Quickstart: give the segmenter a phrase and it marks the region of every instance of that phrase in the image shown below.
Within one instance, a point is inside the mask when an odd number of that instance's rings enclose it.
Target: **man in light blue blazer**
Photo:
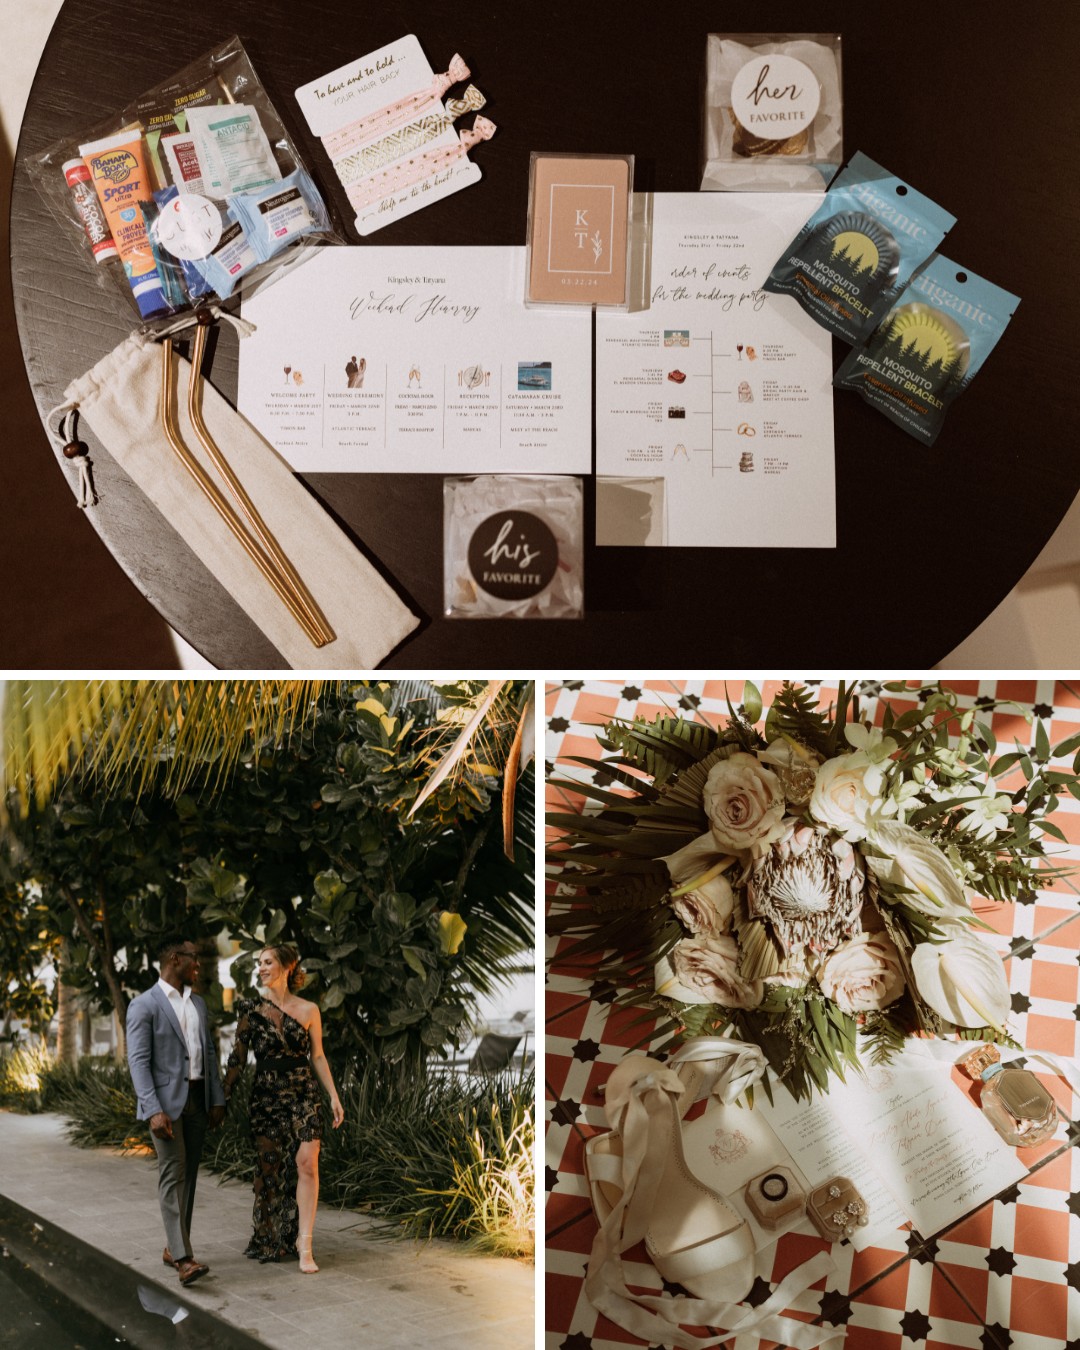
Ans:
[[[126,1014],[126,1038],[129,1069],[138,1100],[138,1119],[148,1120],[158,1161],[158,1195],[167,1241],[162,1260],[176,1268],[181,1284],[188,1286],[210,1269],[193,1258],[190,1234],[197,1173],[206,1131],[220,1126],[226,1109],[216,1052],[210,1033],[205,1002],[190,989],[198,973],[198,951],[193,941],[173,932],[158,942],[159,982],[133,1000]]]

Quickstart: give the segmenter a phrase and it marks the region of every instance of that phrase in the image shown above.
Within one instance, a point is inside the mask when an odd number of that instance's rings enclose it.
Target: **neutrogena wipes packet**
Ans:
[[[838,388],[854,390],[899,426],[928,446],[935,442],[951,403],[966,389],[1001,336],[1020,302],[1019,298],[940,255],[935,255],[913,279],[902,297],[864,346],[849,352],[833,380]]]
[[[863,342],[894,304],[916,270],[931,256],[955,221],[955,217],[862,154],[857,152],[829,189],[821,205],[777,261],[763,287],[767,292],[792,295],[817,322],[853,345]]]

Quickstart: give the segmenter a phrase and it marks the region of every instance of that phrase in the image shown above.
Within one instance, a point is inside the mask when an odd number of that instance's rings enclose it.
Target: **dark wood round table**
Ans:
[[[591,482],[586,491],[586,615],[582,621],[463,621],[442,619],[442,476],[309,474],[305,483],[425,618],[421,627],[385,664],[397,668],[577,669],[647,665],[685,671],[747,663],[757,666],[928,668],[952,650],[1004,597],[1038,555],[1080,487],[1077,425],[1073,246],[1078,236],[1078,124],[1071,67],[1080,21],[1073,5],[1017,7],[991,0],[977,7],[916,3],[892,10],[856,11],[843,34],[845,152],[860,149],[956,214],[947,255],[1023,298],[1018,313],[983,371],[950,414],[936,448],[925,449],[852,394],[835,397],[838,546],[835,550],[594,548]],[[292,97],[296,86],[413,30],[437,70],[460,50],[485,94],[499,134],[477,154],[484,181],[371,237],[379,245],[501,245],[525,243],[528,155],[533,149],[635,153],[637,190],[690,191],[697,187],[705,38],[723,23],[746,28],[762,17],[694,1],[662,5],[550,0],[541,6],[353,6],[342,0],[246,3],[234,10],[203,0],[171,10],[148,0],[66,0],[45,50],[26,112],[19,157],[91,125],[236,31],[311,168],[352,226],[343,193]],[[16,314],[31,385],[43,415],[67,386],[135,326],[122,299],[97,288],[91,270],[17,167],[13,195],[11,248]],[[276,651],[151,505],[88,436],[108,496],[88,516],[133,581],[178,631],[220,668],[280,666]],[[838,22],[835,5],[779,3],[766,16],[777,29],[829,31]],[[229,331],[214,352],[212,381],[235,400],[237,343]],[[61,568],[74,505],[42,545],[43,565]],[[848,348],[833,342],[837,365]]]

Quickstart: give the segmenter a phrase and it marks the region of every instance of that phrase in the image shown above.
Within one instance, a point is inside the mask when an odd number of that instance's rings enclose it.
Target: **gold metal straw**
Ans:
[[[188,414],[196,434],[212,463],[239,505],[240,511],[269,555],[289,583],[297,601],[306,612],[323,640],[323,645],[334,640],[336,635],[300,576],[261,517],[242,484],[209,433],[201,413],[202,369],[209,326],[201,321],[196,329],[191,359],[191,372],[188,395]]]
[[[182,440],[175,417],[175,375],[173,367],[173,351],[171,339],[167,338],[162,342],[162,394],[163,400],[162,419],[167,438],[177,456],[219,515],[316,647],[325,646],[326,639],[298,601],[291,588],[265,553],[250,537],[236,513],[213,481]]]

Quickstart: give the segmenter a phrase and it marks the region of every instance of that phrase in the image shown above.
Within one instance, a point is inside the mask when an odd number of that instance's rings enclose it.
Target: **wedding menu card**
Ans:
[[[822,200],[821,194],[658,194],[654,195],[649,309],[631,313],[596,313],[597,543],[772,547],[836,547],[831,344],[829,336],[790,297],[768,295],[760,289],[776,258]]]
[[[243,315],[257,330],[241,344],[238,409],[298,472],[588,473],[591,466],[591,312],[526,309],[523,304],[525,251],[523,247],[395,248],[364,247],[322,249],[316,258],[243,302]]]

